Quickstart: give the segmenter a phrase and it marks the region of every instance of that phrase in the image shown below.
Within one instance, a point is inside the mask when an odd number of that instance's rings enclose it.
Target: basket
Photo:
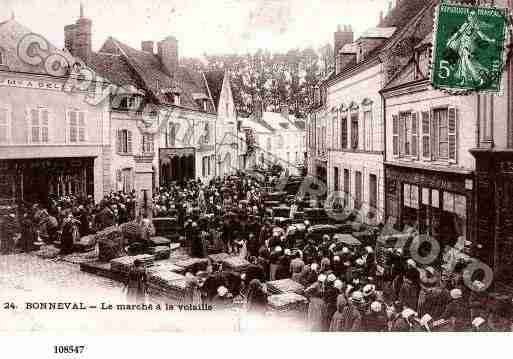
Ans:
[[[246,270],[250,266],[250,262],[240,257],[228,257],[221,261],[223,268],[226,268],[230,270],[238,272],[242,272]]]
[[[305,311],[308,301],[306,297],[299,295],[295,293],[286,293],[282,294],[272,295],[268,297],[268,306],[271,311],[284,312],[290,312],[292,311],[297,312],[301,312]]]
[[[305,287],[299,283],[290,279],[284,279],[280,280],[267,282],[267,288],[269,293],[274,294],[278,294],[293,293],[301,295],[305,292]]]
[[[166,246],[155,246],[157,247],[153,247],[150,249],[150,253],[155,256],[155,260],[160,260],[169,259],[170,255],[171,252],[170,247]]]
[[[114,272],[123,273],[127,274],[134,265],[134,262],[137,260],[141,261],[144,267],[147,268],[153,266],[155,257],[153,255],[143,254],[142,255],[132,256],[126,256],[114,259],[110,261],[111,269]]]

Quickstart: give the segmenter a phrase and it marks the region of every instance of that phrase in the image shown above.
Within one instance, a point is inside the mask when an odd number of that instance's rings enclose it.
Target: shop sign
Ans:
[[[63,84],[59,82],[45,81],[41,80],[19,79],[14,78],[10,77],[4,77],[0,76],[0,86],[9,87],[24,88],[28,88],[46,90],[61,91],[63,88]]]

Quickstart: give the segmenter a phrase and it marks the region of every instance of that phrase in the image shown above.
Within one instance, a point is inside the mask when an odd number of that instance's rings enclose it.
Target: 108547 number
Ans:
[[[53,347],[54,349],[54,354],[81,354],[85,351],[85,346],[83,345],[57,345]]]

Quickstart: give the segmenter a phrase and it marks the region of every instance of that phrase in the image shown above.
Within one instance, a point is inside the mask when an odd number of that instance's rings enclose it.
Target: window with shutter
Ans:
[[[395,156],[399,156],[399,119],[398,115],[392,115],[392,124],[393,144],[393,155]]]
[[[347,116],[343,116],[341,120],[341,147],[344,149],[348,148],[347,147],[348,137],[347,139],[348,134],[347,127]]]
[[[126,152],[130,154],[132,153],[132,133],[131,131],[127,131],[127,150]]]
[[[430,112],[426,111],[422,111],[422,124],[421,128],[422,132],[422,156],[423,160],[431,161],[431,154],[430,147],[431,149],[430,130]]]
[[[412,123],[412,117],[410,112],[404,114],[404,154],[405,156],[409,156],[412,154],[411,149],[411,143]]]
[[[9,142],[10,141],[11,133],[10,127],[11,125],[10,115],[10,111],[6,108],[0,108],[0,144],[5,144]]]
[[[122,130],[119,130],[118,128],[117,133],[117,152],[120,153],[122,152]]]
[[[77,130],[77,112],[73,111],[69,111],[69,142],[77,142],[77,135],[78,137]]]
[[[448,154],[449,162],[453,163],[457,162],[457,112],[455,108],[451,107],[448,110]]]
[[[31,142],[34,143],[38,143],[40,142],[40,138],[39,133],[40,133],[39,120],[39,111],[36,109],[32,109],[31,111],[30,109],[31,127]]]
[[[358,114],[354,114],[352,115],[351,116],[351,148],[354,149],[358,149],[359,137],[359,132],[358,134],[359,129],[358,118]]]
[[[49,114],[48,109],[41,109],[40,111],[41,125],[41,142],[46,143],[48,143],[49,139]]]
[[[418,114],[414,111],[411,115],[411,155],[414,157],[418,158],[418,152],[419,154],[418,147]]]
[[[399,114],[399,157],[403,157],[405,152],[405,119],[406,117],[404,113]]]
[[[85,113],[83,112],[79,112],[78,115],[78,127],[79,141],[81,142],[85,142],[86,140],[86,135],[85,130],[86,132],[85,123]]]

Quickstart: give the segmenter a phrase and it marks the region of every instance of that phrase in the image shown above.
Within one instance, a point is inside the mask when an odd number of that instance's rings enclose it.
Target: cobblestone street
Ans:
[[[34,255],[16,254],[0,256],[0,301],[2,305],[0,312],[0,331],[28,332],[32,331],[101,332],[123,332],[144,331],[199,332],[253,330],[271,330],[291,329],[291,324],[286,321],[281,321],[278,327],[274,321],[243,318],[235,311],[181,312],[177,309],[173,311],[136,311],[100,310],[101,303],[124,304],[126,298],[122,290],[123,285],[108,279],[81,272],[78,265],[62,261],[58,258],[52,259],[43,259]],[[39,303],[41,302],[82,302],[89,306],[99,306],[95,309],[79,310],[26,310],[26,303]],[[4,309],[5,302],[12,302],[18,307],[14,310]]]

